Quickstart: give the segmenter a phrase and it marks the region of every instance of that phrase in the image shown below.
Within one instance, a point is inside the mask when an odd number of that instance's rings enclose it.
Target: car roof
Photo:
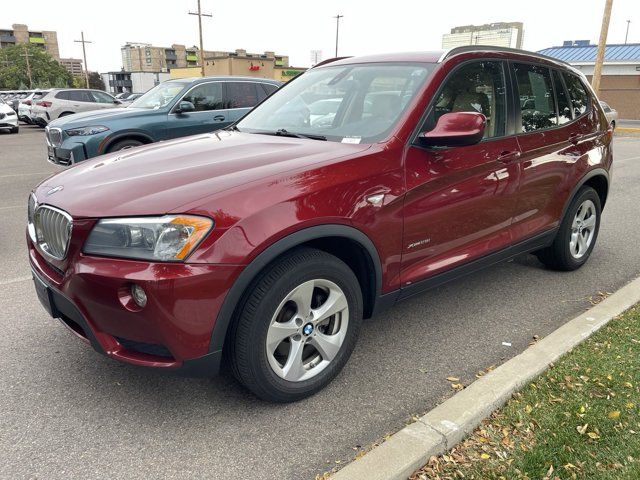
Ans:
[[[336,59],[329,59],[317,65],[314,68],[329,64],[332,65],[343,65],[359,63],[374,63],[395,62],[418,63],[441,63],[449,59],[459,55],[473,53],[477,54],[498,55],[506,58],[523,59],[527,58],[542,61],[566,69],[576,72],[580,72],[567,63],[552,57],[547,56],[539,53],[523,50],[504,47],[499,47],[483,45],[474,45],[453,48],[448,50],[438,50],[418,52],[404,52],[372,55],[356,57],[344,57]]]
[[[255,82],[268,83],[278,85],[284,83],[273,79],[243,76],[211,76],[209,77],[193,77],[167,80],[166,82],[194,83],[200,83],[210,81],[251,81]]]

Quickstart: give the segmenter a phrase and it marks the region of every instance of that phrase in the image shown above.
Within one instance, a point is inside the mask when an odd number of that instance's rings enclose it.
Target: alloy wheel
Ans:
[[[282,300],[271,320],[266,339],[266,349],[269,364],[276,375],[288,381],[299,382],[313,378],[325,369],[337,356],[346,337],[349,323],[349,310],[346,296],[338,285],[326,279],[314,279],[303,283],[296,287]]]
[[[570,242],[570,253],[576,259],[582,258],[588,251],[593,240],[597,221],[596,207],[592,201],[587,199],[580,204],[574,217],[572,224]]]

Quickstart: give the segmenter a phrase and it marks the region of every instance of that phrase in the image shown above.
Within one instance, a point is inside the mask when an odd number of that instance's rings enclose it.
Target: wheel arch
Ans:
[[[608,195],[610,179],[609,172],[603,168],[594,168],[596,169],[589,170],[577,183],[565,202],[560,219],[563,219],[572,200],[582,187],[586,185],[592,187],[597,192],[600,199],[601,207],[603,209]]]
[[[381,294],[382,279],[381,264],[377,250],[372,242],[361,230],[345,225],[331,224],[305,228],[289,235],[269,246],[244,268],[228,292],[218,313],[212,333],[209,348],[210,353],[217,352],[223,349],[229,328],[237,310],[251,285],[269,265],[283,254],[297,247],[308,246],[331,253],[345,262],[355,273],[363,293],[364,309],[364,317],[370,317],[375,311],[376,303]]]
[[[133,131],[119,133],[108,138],[106,142],[102,146],[101,144],[100,153],[104,153],[108,152],[110,147],[116,143],[123,140],[130,139],[134,139],[140,141],[144,144],[154,143],[152,142],[156,141],[148,134],[143,132]]]

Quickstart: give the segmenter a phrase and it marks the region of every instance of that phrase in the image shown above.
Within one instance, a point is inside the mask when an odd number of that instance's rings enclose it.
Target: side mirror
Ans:
[[[473,145],[479,143],[484,136],[486,124],[486,117],[480,113],[474,112],[451,112],[443,115],[439,118],[435,127],[430,131],[420,133],[418,136],[420,143],[426,146],[441,147],[456,147]]]
[[[180,114],[186,113],[190,112],[195,111],[195,107],[192,102],[186,101],[180,101],[178,105],[174,110],[175,113]]]
[[[118,104],[118,105],[123,103],[123,102],[117,99],[116,98],[113,102],[114,104]]]

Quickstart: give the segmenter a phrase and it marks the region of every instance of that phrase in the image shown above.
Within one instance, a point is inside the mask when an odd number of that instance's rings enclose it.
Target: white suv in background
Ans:
[[[104,91],[89,89],[52,89],[49,93],[40,99],[32,108],[32,118],[35,123],[41,126],[46,126],[50,121],[64,116],[82,112],[111,108],[121,105],[121,102],[114,97]]]
[[[10,133],[19,133],[18,116],[14,110],[0,97],[0,130],[5,129],[10,129]]]
[[[18,119],[28,124],[33,124],[32,113],[32,108],[38,100],[39,100],[48,93],[51,89],[47,89],[43,90],[37,90],[33,91],[25,98],[19,101],[18,108]]]

